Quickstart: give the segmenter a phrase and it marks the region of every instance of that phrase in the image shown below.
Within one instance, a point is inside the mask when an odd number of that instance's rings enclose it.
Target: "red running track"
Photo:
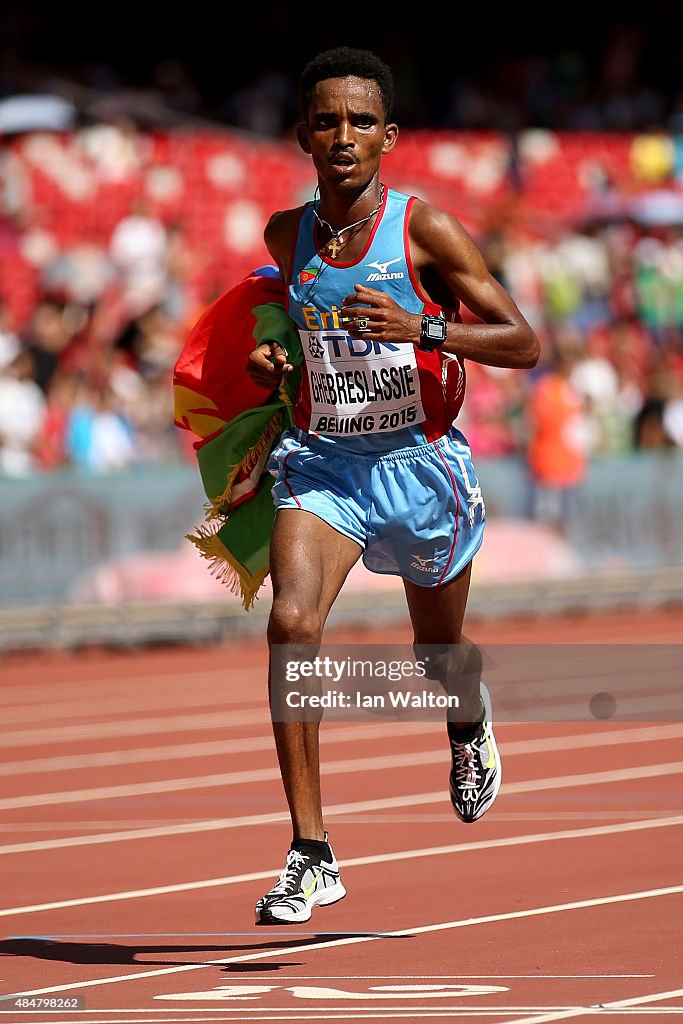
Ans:
[[[680,919],[683,908],[683,724],[677,721],[503,722],[496,727],[505,774],[499,799],[484,819],[468,828],[454,818],[447,795],[448,753],[440,722],[378,721],[323,724],[323,781],[326,817],[349,896],[335,907],[317,909],[310,923],[290,928],[255,928],[252,904],[271,885],[282,865],[290,836],[265,703],[265,649],[254,642],[202,650],[164,648],[129,654],[108,651],[14,656],[5,659],[0,697],[4,722],[0,793],[3,924],[0,1021],[36,1022],[315,1021],[555,1021],[600,1015],[639,1021],[683,1016]],[[683,633],[683,610],[655,613],[472,624],[471,635],[481,643],[677,643]],[[407,644],[408,633],[398,630],[328,639]]]

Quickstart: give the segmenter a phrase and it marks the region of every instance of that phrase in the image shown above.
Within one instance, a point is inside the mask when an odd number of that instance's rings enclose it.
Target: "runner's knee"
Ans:
[[[270,644],[287,644],[291,643],[306,644],[319,643],[322,630],[322,622],[317,608],[289,597],[278,597],[273,600],[268,626],[268,639]]]

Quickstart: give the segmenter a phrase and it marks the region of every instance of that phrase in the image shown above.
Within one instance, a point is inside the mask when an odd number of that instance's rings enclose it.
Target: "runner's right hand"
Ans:
[[[276,342],[260,344],[249,355],[247,365],[247,371],[252,380],[259,386],[272,391],[278,388],[283,374],[292,371],[293,366],[287,362],[287,354],[285,349]]]

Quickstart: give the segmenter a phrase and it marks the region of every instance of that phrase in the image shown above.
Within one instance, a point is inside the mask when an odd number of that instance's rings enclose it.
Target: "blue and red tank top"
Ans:
[[[461,360],[438,351],[426,353],[409,344],[352,338],[339,321],[343,298],[353,293],[356,282],[386,292],[408,313],[441,313],[459,322],[458,310],[445,312],[422,293],[413,270],[408,237],[408,219],[414,198],[390,189],[386,193],[363,254],[352,262],[334,262],[316,248],[313,203],[304,205],[299,221],[287,294],[287,311],[298,326],[306,362],[294,411],[294,421],[301,429],[339,442],[342,447],[367,452],[392,450],[431,442],[449,432],[465,397],[465,372]]]

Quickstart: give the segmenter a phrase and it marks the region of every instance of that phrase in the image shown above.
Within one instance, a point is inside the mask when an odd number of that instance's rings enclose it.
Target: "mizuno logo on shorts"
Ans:
[[[438,574],[440,570],[438,567],[431,564],[436,561],[436,557],[430,558],[424,558],[418,555],[413,554],[412,556],[414,560],[411,564],[411,567],[423,572],[431,574]]]

